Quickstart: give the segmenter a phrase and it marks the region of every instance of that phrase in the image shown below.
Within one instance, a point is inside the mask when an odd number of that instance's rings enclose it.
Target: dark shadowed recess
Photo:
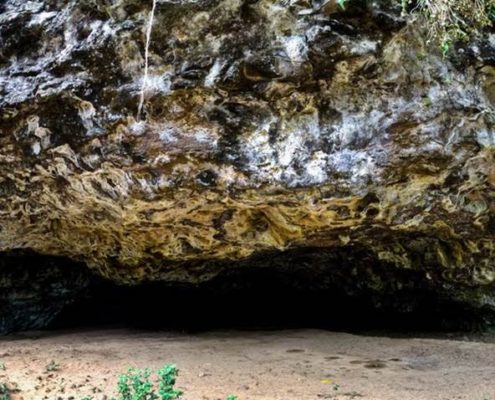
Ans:
[[[210,282],[198,285],[171,283],[147,283],[136,286],[120,286],[90,274],[84,265],[65,259],[24,252],[14,252],[0,255],[0,333],[7,333],[40,328],[53,329],[101,327],[122,327],[181,330],[190,332],[217,329],[255,329],[318,328],[369,333],[375,331],[401,334],[453,330],[480,330],[494,317],[491,312],[456,302],[422,285],[420,274],[410,273],[396,277],[401,281],[400,290],[371,290],[359,282],[360,276],[344,279],[329,268],[330,274],[322,273],[319,267],[316,272],[295,265],[299,256],[293,253],[281,253],[279,257],[287,268],[277,270],[259,266],[259,259],[239,264],[242,268],[226,269]],[[303,257],[307,260],[312,250],[307,248]],[[270,254],[261,257],[274,257]]]

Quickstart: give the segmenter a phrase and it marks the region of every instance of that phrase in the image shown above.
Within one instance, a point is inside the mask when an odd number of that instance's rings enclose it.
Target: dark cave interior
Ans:
[[[450,300],[433,291],[422,289],[420,285],[413,285],[401,290],[383,294],[365,290],[350,292],[348,287],[339,280],[323,286],[315,286],[311,276],[293,267],[294,274],[284,271],[255,267],[224,271],[211,281],[198,285],[175,283],[145,283],[135,286],[122,286],[91,275],[84,265],[61,258],[45,256],[29,252],[11,252],[0,256],[0,333],[7,333],[35,329],[48,329],[53,330],[104,327],[121,327],[147,329],[166,329],[192,332],[219,329],[275,329],[314,328],[355,332],[394,332],[399,335],[420,332],[449,331],[471,331],[485,328],[489,321],[493,321],[493,314],[490,310],[476,309]],[[412,274],[408,279],[418,279]]]
[[[214,286],[199,288],[180,285],[147,284],[134,287],[126,287],[103,284],[65,308],[49,326],[56,328],[87,326],[127,326],[139,328],[164,329],[195,331],[214,329],[269,329],[316,328],[359,332],[363,331],[390,330],[404,333],[410,331],[461,330],[482,324],[483,318],[479,315],[473,315],[470,310],[458,304],[440,301],[430,294],[410,294],[419,297],[419,306],[412,311],[404,312],[376,309],[367,296],[348,296],[337,289],[320,292],[295,291],[277,284],[276,276],[269,276],[265,273],[256,273],[249,277],[243,275],[243,279],[253,279],[248,282],[250,289],[245,287],[237,290],[219,290]]]

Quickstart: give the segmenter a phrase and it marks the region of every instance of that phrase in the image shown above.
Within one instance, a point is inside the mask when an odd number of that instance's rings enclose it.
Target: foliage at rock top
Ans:
[[[429,39],[434,42],[439,44],[444,54],[447,54],[451,47],[457,42],[461,40],[465,41],[475,36],[479,36],[484,29],[492,26],[495,19],[495,0],[420,0],[416,1],[410,0],[401,0],[404,12],[417,12],[423,15],[426,21],[421,22],[425,24]]]

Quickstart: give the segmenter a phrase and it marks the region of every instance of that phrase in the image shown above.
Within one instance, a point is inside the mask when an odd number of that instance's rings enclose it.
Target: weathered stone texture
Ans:
[[[477,45],[466,46],[448,60],[426,45],[419,27],[407,25],[394,1],[356,2],[346,10],[328,9],[310,1],[236,0],[158,1],[152,34],[143,120],[136,117],[143,76],[145,34],[151,3],[143,1],[5,0],[0,7],[0,251],[24,249],[83,261],[103,276],[119,282],[138,282],[144,279],[196,282],[208,280],[221,270],[243,266],[235,261],[271,252],[321,248],[325,254],[362,254],[385,271],[416,271],[436,290],[472,304],[495,306],[495,163],[493,66],[494,36]],[[374,282],[369,272],[355,275],[368,286],[387,287]],[[322,270],[317,257],[313,266],[307,262],[308,273]],[[357,272],[347,263],[341,264],[350,277]]]

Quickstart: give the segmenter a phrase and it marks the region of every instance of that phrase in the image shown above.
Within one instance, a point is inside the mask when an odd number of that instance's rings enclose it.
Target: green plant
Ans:
[[[171,400],[180,398],[183,393],[184,392],[174,389],[175,382],[178,375],[178,368],[174,365],[167,365],[162,368],[158,370],[159,382],[159,394],[162,400]]]
[[[10,400],[11,398],[10,394],[10,390],[6,384],[2,383],[0,383],[0,400]]]
[[[154,400],[159,399],[153,388],[153,384],[149,380],[151,373],[149,369],[142,370],[134,369],[129,369],[127,373],[120,376],[118,380],[119,400]]]
[[[54,372],[59,370],[60,369],[60,365],[53,360],[51,362],[45,366],[45,371],[48,372]]]
[[[122,374],[118,380],[118,384],[119,400],[171,400],[178,399],[182,396],[183,392],[174,388],[178,374],[178,368],[174,365],[166,365],[158,370],[158,392],[155,388],[152,382],[150,381],[151,373],[149,369],[140,370],[138,369],[130,369],[126,374]]]
[[[175,389],[176,380],[178,376],[179,371],[175,365],[171,364],[164,366],[157,371],[158,383],[158,391],[150,380],[151,374],[149,369],[140,370],[135,368],[129,369],[127,373],[120,375],[118,381],[118,389],[119,395],[118,400],[171,400],[180,399],[183,394],[182,391]],[[237,396],[229,395],[226,400],[238,400]],[[90,398],[81,400],[92,400]]]
[[[486,27],[492,26],[495,19],[495,0],[396,0],[401,4],[404,15],[419,16],[425,23],[429,41],[437,44],[444,55],[447,55],[456,42],[468,40],[474,36],[478,36]],[[353,0],[338,0],[338,4],[342,6],[347,2]]]
[[[444,56],[448,54],[456,42],[465,41],[474,36],[478,36],[483,29],[493,24],[495,13],[495,0],[418,0],[414,3],[417,4],[411,11],[416,12],[423,16],[426,22],[429,42],[434,42],[438,44]],[[402,0],[403,9],[407,10],[413,4],[413,0]]]

